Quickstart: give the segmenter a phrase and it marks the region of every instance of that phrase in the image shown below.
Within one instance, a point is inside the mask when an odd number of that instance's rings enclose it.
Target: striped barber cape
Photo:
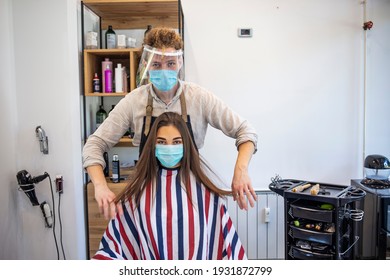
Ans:
[[[217,259],[246,259],[246,254],[227,210],[224,199],[213,193],[197,182],[192,174],[189,183],[190,196],[187,192],[180,178],[179,169],[166,169],[160,168],[156,182],[147,186],[141,198],[139,207],[135,208],[134,200],[124,202],[124,215],[118,215],[110,221],[100,243],[99,249],[92,259],[122,259],[153,260],[164,259],[168,260]]]

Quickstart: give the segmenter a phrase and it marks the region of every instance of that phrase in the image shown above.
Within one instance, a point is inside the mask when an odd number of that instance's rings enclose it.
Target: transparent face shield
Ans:
[[[161,85],[161,90],[164,91],[173,83],[176,84],[177,80],[178,79],[182,80],[184,76],[183,58],[183,54],[182,50],[167,49],[165,50],[153,48],[149,46],[145,45],[143,51],[140,61],[137,73],[137,80],[136,78],[137,87],[147,84],[151,82],[156,86],[161,80],[165,80],[166,85]]]

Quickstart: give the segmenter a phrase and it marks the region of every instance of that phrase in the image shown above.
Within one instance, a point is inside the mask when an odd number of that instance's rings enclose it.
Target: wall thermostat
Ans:
[[[253,33],[253,32],[252,28],[238,28],[238,37],[252,37]]]

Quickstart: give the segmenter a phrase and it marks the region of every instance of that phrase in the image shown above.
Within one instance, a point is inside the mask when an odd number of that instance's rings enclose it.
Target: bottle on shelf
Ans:
[[[105,177],[109,177],[109,168],[108,153],[106,152],[104,152],[103,155],[105,163],[104,174]]]
[[[118,63],[116,68],[115,69],[115,92],[119,93],[122,92],[123,92],[123,72],[122,65],[119,63]]]
[[[116,34],[112,27],[112,25],[109,25],[108,29],[105,34],[105,39],[106,49],[109,49],[116,48]]]
[[[127,70],[128,69],[124,66],[122,71],[123,77],[122,76],[123,84],[123,91],[124,93],[128,93],[129,89],[128,88],[128,82],[129,76]]]
[[[152,29],[152,25],[147,25],[147,28],[145,32],[144,33],[144,37],[146,37],[147,33]]]
[[[120,34],[121,35],[117,35],[117,47],[118,49],[122,49],[126,48],[126,35]]]
[[[103,122],[107,117],[107,112],[104,110],[103,105],[100,105],[99,109],[96,113],[96,129],[98,129],[98,128]]]
[[[108,113],[109,115],[111,111],[115,108],[115,104],[113,104],[111,109],[110,109]]]
[[[113,70],[113,65],[112,61],[109,60],[109,58],[105,58],[104,62],[103,60],[102,63],[102,87],[101,87],[104,92],[105,90],[105,71],[107,68],[107,64],[109,68],[112,72]]]
[[[97,49],[97,45],[98,43],[97,39],[98,37],[98,33],[93,31],[89,31],[86,36],[86,49]]]
[[[108,93],[112,93],[113,92],[112,85],[113,80],[112,77],[112,71],[109,66],[108,64],[104,72],[105,86],[104,92]]]
[[[116,154],[113,155],[112,166],[112,182],[115,183],[119,183],[120,181],[120,165],[119,156]]]
[[[93,83],[93,92],[96,93],[100,93],[100,80],[97,74],[97,73],[94,74]]]

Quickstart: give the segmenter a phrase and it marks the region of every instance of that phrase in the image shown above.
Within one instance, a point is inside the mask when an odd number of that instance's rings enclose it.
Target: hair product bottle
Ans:
[[[104,92],[108,93],[112,93],[113,92],[112,87],[112,81],[113,83],[112,75],[112,71],[109,66],[108,64],[104,72],[105,86]]]
[[[107,112],[104,110],[103,105],[100,105],[99,109],[96,113],[96,129],[98,129],[98,128],[103,122],[107,117]]]
[[[109,25],[108,29],[105,34],[105,40],[106,48],[109,49],[116,48],[116,34],[112,27],[112,25]]]
[[[99,93],[100,91],[100,78],[99,80],[98,76],[96,72],[93,79],[93,92],[95,93]]]
[[[109,58],[105,58],[105,59],[106,60],[102,61],[102,86],[101,88],[104,92],[105,90],[105,73],[104,73],[107,68],[107,64],[111,70],[112,72],[113,70],[113,66],[112,61],[109,60]]]
[[[122,70],[123,72],[122,66],[119,62],[117,65],[117,68],[115,68],[115,92],[123,92],[123,75]]]
[[[113,155],[112,166],[112,182],[117,183],[119,183],[120,179],[120,165],[119,156],[116,154]]]
[[[111,109],[109,110],[108,114],[110,114],[113,109],[114,109],[116,105],[114,104],[113,104]]]
[[[152,25],[147,25],[147,28],[144,33],[144,37],[146,37],[147,33],[152,29]]]
[[[123,34],[117,36],[117,47],[118,49],[122,49],[126,48],[126,35],[121,35]]]
[[[109,166],[108,153],[106,152],[104,152],[103,155],[105,163],[104,174],[105,177],[108,177],[109,175]]]
[[[124,66],[122,69],[122,75],[123,87],[123,91],[124,93],[128,93],[129,89],[128,88],[128,76],[126,67]]]

